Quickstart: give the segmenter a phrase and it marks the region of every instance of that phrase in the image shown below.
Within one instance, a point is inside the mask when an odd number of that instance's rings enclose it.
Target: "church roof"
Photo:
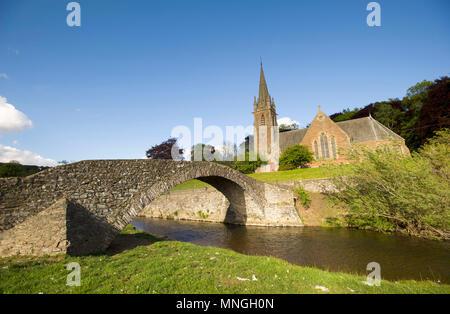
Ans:
[[[402,140],[403,138],[370,116],[368,117],[338,122],[335,123],[349,136],[351,141],[355,143],[359,143],[371,141],[393,139]],[[298,144],[302,141],[308,129],[304,127],[304,129],[281,132],[279,135],[279,144],[280,152],[282,152],[293,145]]]
[[[287,148],[300,143],[305,135],[308,129],[304,128],[305,129],[294,130],[282,132],[279,133],[279,148],[280,152],[284,152]]]
[[[372,116],[367,117],[339,122],[335,123],[343,130],[347,133],[351,141],[358,143],[370,141],[394,139],[403,139],[401,137],[385,126],[371,117]]]

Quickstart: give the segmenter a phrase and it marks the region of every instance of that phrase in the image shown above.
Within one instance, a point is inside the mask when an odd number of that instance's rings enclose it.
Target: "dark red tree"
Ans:
[[[425,105],[421,109],[420,114],[420,118],[416,123],[414,130],[414,132],[421,140],[422,145],[426,140],[434,135],[434,132],[444,128],[450,128],[450,78],[446,76],[436,80],[434,84],[428,88],[427,96],[424,101]]]
[[[147,150],[146,153],[147,158],[152,159],[171,159],[182,160],[183,158],[184,149],[178,147],[176,141],[177,143],[177,138],[169,138],[169,139],[165,141],[158,145],[156,145]],[[172,156],[172,151],[173,151],[179,155],[177,156]]]

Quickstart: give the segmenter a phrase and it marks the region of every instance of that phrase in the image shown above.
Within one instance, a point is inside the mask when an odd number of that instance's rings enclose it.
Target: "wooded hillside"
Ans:
[[[432,137],[435,131],[450,127],[450,78],[447,76],[439,78],[433,82],[424,80],[409,88],[406,95],[401,99],[398,98],[370,104],[362,108],[347,109],[329,116],[336,122],[366,117],[370,114],[376,119],[404,138],[408,147],[413,151],[417,150],[427,139]]]

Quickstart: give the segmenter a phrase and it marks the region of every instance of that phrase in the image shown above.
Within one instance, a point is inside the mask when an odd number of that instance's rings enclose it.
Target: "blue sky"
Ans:
[[[278,1],[270,0],[185,1],[81,0],[81,27],[69,27],[66,23],[66,5],[71,1],[59,0],[1,0],[0,5],[0,96],[31,120],[33,128],[0,133],[0,146],[14,148],[17,155],[25,150],[56,161],[107,158],[142,158],[149,147],[168,138],[173,127],[180,125],[193,126],[193,117],[202,117],[204,125],[250,125],[252,121],[253,97],[258,94],[259,59],[262,55],[269,91],[275,100],[279,117],[289,117],[306,126],[314,116],[319,104],[328,115],[349,107],[361,107],[373,102],[404,96],[407,88],[424,79],[432,80],[450,73],[450,2],[446,0],[407,1],[403,0],[378,1],[381,6],[381,27],[368,27],[366,21],[368,0],[324,1]]]

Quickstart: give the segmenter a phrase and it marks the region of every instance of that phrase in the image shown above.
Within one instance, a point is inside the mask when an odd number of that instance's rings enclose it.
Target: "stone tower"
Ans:
[[[272,152],[271,148],[274,138],[273,130],[277,130],[278,125],[277,122],[277,117],[274,100],[269,94],[264,74],[263,67],[261,61],[261,67],[259,89],[259,95],[257,99],[255,96],[254,103],[254,121],[255,143],[254,141],[255,151],[269,159]]]

